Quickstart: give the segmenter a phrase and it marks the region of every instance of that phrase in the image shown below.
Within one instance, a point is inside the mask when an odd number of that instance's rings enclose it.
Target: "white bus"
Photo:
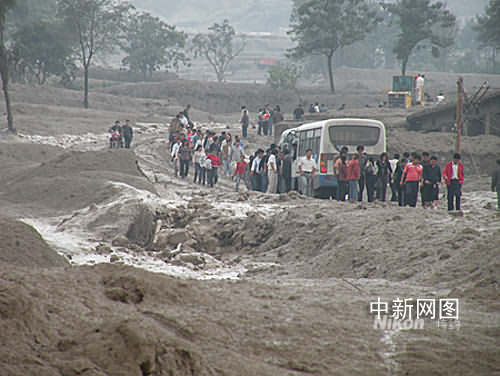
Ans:
[[[298,175],[297,164],[298,160],[304,157],[307,149],[312,149],[312,156],[319,168],[313,182],[314,192],[315,197],[328,197],[336,195],[338,184],[334,171],[335,159],[343,146],[347,147],[349,155],[355,153],[357,145],[363,145],[368,156],[378,157],[381,153],[386,152],[386,134],[384,124],[378,120],[345,118],[347,119],[331,119],[302,125],[296,128],[285,130],[281,136],[280,143],[281,148],[287,147],[292,154],[293,161],[292,166],[292,180]]]

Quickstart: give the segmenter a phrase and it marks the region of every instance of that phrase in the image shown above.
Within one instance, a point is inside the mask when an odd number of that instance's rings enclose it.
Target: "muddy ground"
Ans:
[[[489,191],[488,166],[476,161],[498,157],[498,136],[465,138],[467,179],[464,189],[463,216],[447,215],[443,199],[438,210],[402,209],[390,203],[352,204],[304,198],[294,193],[274,196],[251,192],[234,193],[232,181],[223,178],[215,190],[192,185],[189,180],[175,179],[166,148],[166,114],[144,110],[144,100],[103,95],[101,109],[83,111],[68,103],[64,106],[32,102],[55,101],[25,94],[19,86],[15,108],[27,108],[21,117],[19,136],[0,135],[0,344],[0,365],[5,375],[466,375],[492,375],[500,372],[498,353],[499,324],[500,216],[494,209],[495,195]],[[376,327],[368,306],[379,298],[389,302],[397,298],[459,299],[460,320],[446,323],[426,317],[423,327],[406,330],[393,326]],[[443,155],[451,150],[451,134],[427,135],[402,130],[395,115],[388,140],[391,150],[426,150]],[[108,150],[104,123],[118,114],[137,120],[134,150]],[[237,114],[228,114],[224,122],[208,121],[209,112],[195,111],[200,127],[237,132]],[[246,152],[273,141],[269,138],[257,138],[252,128]],[[31,110],[40,119],[30,129]],[[54,96],[64,96],[66,92],[53,91]]]

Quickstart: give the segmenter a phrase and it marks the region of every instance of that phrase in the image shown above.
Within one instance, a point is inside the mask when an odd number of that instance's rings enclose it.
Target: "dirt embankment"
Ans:
[[[0,217],[0,263],[4,263],[11,264],[23,267],[38,268],[44,268],[60,266],[68,266],[69,264],[65,258],[59,255],[49,247],[36,230],[29,226],[21,222],[8,218]]]
[[[0,265],[1,302],[0,307],[0,356],[3,375],[38,374],[50,376],[87,374],[96,375],[211,375],[301,375],[305,373],[329,375],[334,371],[340,375],[351,375],[348,365],[339,369],[339,364],[347,361],[356,363],[355,369],[371,370],[372,375],[385,375],[385,365],[378,361],[377,339],[378,332],[372,331],[363,336],[355,335],[359,328],[345,321],[349,314],[344,310],[350,307],[361,322],[370,322],[359,300],[350,298],[334,304],[333,296],[350,290],[339,285],[335,290],[306,288],[282,285],[268,286],[246,283],[180,281],[173,278],[131,268],[108,265],[75,268],[70,271],[54,271],[35,274]],[[319,336],[324,338],[320,341],[314,340]]]
[[[134,187],[154,192],[154,188],[143,176],[138,168],[136,156],[131,150],[122,150],[87,152],[62,151],[54,158],[45,160],[41,163],[32,163],[26,164],[22,162],[8,164],[0,166],[0,171],[5,172],[4,178],[0,181],[0,199],[7,207],[11,207],[21,216],[31,216],[35,214],[73,210],[87,207],[93,203],[101,203],[117,193],[110,182],[125,182]],[[13,153],[2,155],[7,160],[12,158]],[[39,151],[34,154],[43,153],[45,147],[41,146]],[[24,147],[15,153],[22,154]],[[32,144],[31,148],[36,149],[40,147]]]
[[[325,280],[320,283],[303,280],[299,283],[283,280],[263,284],[249,281],[185,281],[128,267],[103,265],[33,273],[0,264],[0,339],[4,345],[0,347],[0,361],[4,375],[38,374],[46,376],[79,375],[149,375],[156,376],[179,375],[241,376],[260,375],[364,375],[411,374],[415,365],[429,374],[443,375],[451,373],[488,375],[495,371],[495,330],[484,328],[471,320],[480,317],[472,308],[466,311],[472,316],[466,327],[459,331],[428,328],[424,330],[393,333],[389,343],[382,341],[383,332],[373,329],[373,320],[367,311],[368,302],[379,296],[385,297],[396,291],[404,296],[412,294],[429,294],[429,290],[416,290],[402,284],[387,285],[384,281],[358,284],[363,288],[361,293],[351,285],[339,280]],[[434,359],[424,364],[421,359]]]

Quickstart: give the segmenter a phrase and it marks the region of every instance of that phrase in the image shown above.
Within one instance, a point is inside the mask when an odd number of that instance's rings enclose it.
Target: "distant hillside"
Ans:
[[[239,2],[230,0],[187,0],[181,1],[175,0],[131,0],[138,9],[149,11],[164,18],[168,22],[188,31],[205,30],[209,25],[227,18],[238,31],[251,32],[278,32],[282,28],[288,27],[292,4],[292,0],[252,0]]]

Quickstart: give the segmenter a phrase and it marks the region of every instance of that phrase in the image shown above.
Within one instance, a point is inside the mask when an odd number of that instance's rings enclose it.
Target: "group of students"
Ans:
[[[461,157],[458,153],[453,156],[453,160],[447,163],[442,172],[438,162],[438,158],[426,152],[421,154],[405,152],[402,157],[396,153],[393,159],[389,159],[388,154],[383,152],[377,160],[367,156],[364,151],[364,146],[360,145],[351,159],[347,161],[348,149],[343,147],[335,164],[335,171],[339,180],[338,199],[344,202],[347,194],[350,201],[363,201],[363,193],[366,187],[368,202],[379,201],[386,201],[387,187],[391,188],[391,201],[398,202],[400,206],[416,207],[420,193],[422,205],[426,208],[436,208],[438,204],[440,183],[446,184],[448,197],[448,210],[461,210],[461,192],[464,179],[464,167],[461,161]]]

